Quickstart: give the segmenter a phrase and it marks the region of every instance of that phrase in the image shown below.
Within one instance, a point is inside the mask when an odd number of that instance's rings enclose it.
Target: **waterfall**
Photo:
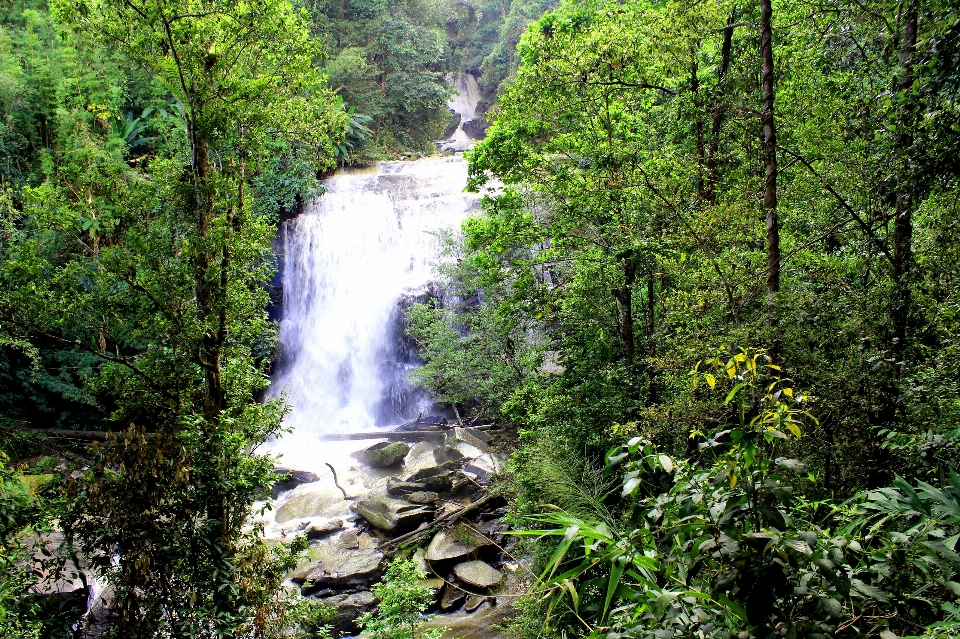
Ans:
[[[284,423],[294,431],[273,443],[270,452],[283,454],[282,463],[302,468],[320,468],[334,447],[331,442],[320,442],[321,434],[357,432],[400,423],[430,409],[429,397],[405,381],[417,361],[404,340],[402,298],[422,297],[434,276],[433,267],[439,256],[438,232],[458,225],[477,204],[478,196],[461,193],[467,178],[466,162],[459,155],[408,162],[381,163],[369,169],[345,169],[325,182],[326,193],[311,203],[302,215],[285,223],[281,229],[283,264],[283,316],[281,324],[281,352],[271,390],[274,395],[285,394],[292,409]],[[353,451],[360,442],[346,442]]]
[[[474,141],[464,128],[467,123],[476,119],[476,111],[480,98],[480,90],[477,80],[472,74],[463,72],[457,78],[454,96],[448,103],[448,107],[460,116],[460,123],[449,139],[440,143],[441,150],[454,151],[462,151],[470,149]]]

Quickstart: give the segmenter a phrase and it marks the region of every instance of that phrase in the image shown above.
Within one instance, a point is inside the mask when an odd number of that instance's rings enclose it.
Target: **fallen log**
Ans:
[[[105,442],[110,434],[121,434],[107,431],[67,430],[69,429],[48,429],[31,427],[27,427],[30,431],[44,434],[50,437],[65,439],[76,439],[88,441],[96,441]]]
[[[434,521],[430,526],[410,532],[385,542],[380,546],[383,551],[395,546],[398,550],[401,544],[415,543],[427,536],[436,533],[441,528],[450,526],[464,516],[473,512],[496,497],[495,495],[488,493],[479,499],[469,504],[463,508],[443,516]]]
[[[445,441],[448,431],[428,430],[430,431],[405,431],[401,432],[393,431],[375,431],[355,433],[347,433],[325,434],[318,436],[321,441],[341,441],[356,440],[385,439],[391,441],[418,441],[427,440],[439,442]]]

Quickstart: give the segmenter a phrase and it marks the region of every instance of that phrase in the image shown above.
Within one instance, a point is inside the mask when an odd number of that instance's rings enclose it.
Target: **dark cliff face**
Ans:
[[[393,424],[416,418],[421,408],[430,403],[428,392],[407,379],[416,367],[423,364],[415,342],[406,332],[409,326],[407,310],[415,304],[440,304],[441,300],[435,283],[431,282],[417,289],[405,291],[397,301],[388,324],[386,346],[379,363],[379,371],[381,378],[391,380],[386,391],[375,409],[376,418],[379,425]]]

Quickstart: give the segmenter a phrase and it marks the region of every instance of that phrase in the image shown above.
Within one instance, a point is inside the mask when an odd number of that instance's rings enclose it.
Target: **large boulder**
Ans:
[[[454,574],[463,581],[479,588],[490,588],[500,583],[503,578],[503,574],[485,562],[478,560],[458,564],[454,568]]]
[[[344,521],[337,519],[324,521],[316,521],[309,524],[303,531],[307,538],[311,540],[319,539],[344,529]]]
[[[276,467],[273,471],[277,478],[271,488],[271,495],[274,499],[278,498],[281,494],[306,483],[311,483],[319,481],[320,477],[314,473],[305,470],[291,469],[283,467]]]
[[[363,450],[352,453],[351,456],[367,466],[378,468],[390,467],[400,465],[409,452],[410,448],[406,443],[400,442],[381,442]]]
[[[413,530],[433,516],[433,511],[425,507],[412,504],[406,501],[387,497],[375,497],[357,501],[354,505],[354,509],[373,527],[383,531],[401,534]]]
[[[490,542],[473,533],[463,526],[457,526],[451,529],[439,532],[431,541],[427,549],[425,557],[430,561],[440,561],[467,556],[482,546],[489,545]]]
[[[300,583],[306,583],[301,591],[304,596],[329,588],[337,589],[360,588],[365,587],[380,575],[385,556],[381,552],[371,549],[361,549],[356,551],[347,553],[342,560],[329,567],[322,564],[317,566],[307,573]],[[294,578],[295,583],[299,580]]]

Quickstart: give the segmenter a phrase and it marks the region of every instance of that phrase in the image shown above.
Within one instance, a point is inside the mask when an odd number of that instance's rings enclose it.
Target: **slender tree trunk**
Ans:
[[[772,9],[771,0],[760,0],[761,18],[762,95],[763,99],[761,122],[763,128],[765,176],[763,200],[766,218],[767,273],[768,322],[772,326],[776,326],[776,295],[780,289],[780,255],[779,224],[777,208],[777,175],[776,132],[774,116],[774,69],[772,35]]]
[[[699,90],[700,86],[698,72],[697,48],[690,46],[690,89],[693,106],[693,125],[698,164],[697,189],[697,195],[701,201],[706,200],[707,164],[707,155],[704,134],[703,114],[704,102]]]
[[[912,244],[912,220],[911,179],[909,165],[909,157],[913,143],[913,129],[911,101],[906,95],[915,81],[914,62],[918,23],[918,14],[917,0],[908,0],[903,28],[901,48],[899,57],[902,74],[899,84],[901,102],[896,142],[900,163],[896,195],[893,246],[893,264],[894,294],[892,319],[893,329],[893,339],[892,350],[899,374],[905,352],[907,332],[911,304],[910,275],[913,263]]]
[[[728,19],[724,33],[721,48],[721,61],[718,68],[716,101],[711,110],[711,129],[705,152],[706,185],[704,191],[704,198],[708,204],[712,205],[716,203],[716,193],[720,182],[719,167],[717,156],[719,150],[720,134],[727,112],[725,78],[731,61],[732,39],[736,14],[732,12]]]

